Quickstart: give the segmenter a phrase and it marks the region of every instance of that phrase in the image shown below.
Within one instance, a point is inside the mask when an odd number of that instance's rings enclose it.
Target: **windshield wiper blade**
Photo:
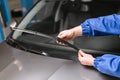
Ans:
[[[80,49],[78,48],[74,45],[58,37],[56,37],[56,40],[59,42],[61,42],[70,47],[74,49],[78,52]]]
[[[21,29],[14,27],[10,27],[13,29],[11,30],[18,31],[30,34],[36,35],[47,38],[52,39],[52,40],[61,42],[70,47],[74,49],[78,52],[80,49],[78,48],[74,45],[58,37],[55,38],[51,36],[45,34],[35,31],[23,29]]]

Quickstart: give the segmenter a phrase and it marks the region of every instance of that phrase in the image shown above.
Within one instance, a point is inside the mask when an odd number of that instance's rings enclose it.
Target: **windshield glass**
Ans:
[[[102,6],[106,9],[100,9],[98,8],[99,11],[96,10],[98,9],[94,9],[94,6],[96,6],[96,4],[92,5],[90,4],[94,4],[92,2],[88,3],[86,1],[86,3],[88,7],[83,7],[84,3],[81,2],[81,0],[42,0],[38,1],[23,19],[16,27],[16,28],[13,33],[12,38],[13,39],[19,43],[21,45],[27,48],[27,50],[32,50],[32,52],[40,53],[41,51],[48,52],[53,56],[57,56],[59,55],[55,53],[60,53],[60,50],[62,55],[58,56],[64,57],[64,53],[68,54],[75,50],[67,46],[62,46],[57,44],[56,41],[56,37],[59,32],[63,30],[71,28],[79,25],[87,19],[93,17],[97,17],[101,15],[106,15],[110,14],[114,12],[115,9],[116,12],[116,8],[112,7],[113,9],[110,8],[108,7],[112,5]],[[111,44],[112,40],[108,38],[110,37],[105,38],[103,37],[97,37],[97,38],[82,36],[84,37],[78,37],[74,39],[71,43],[76,45],[79,49],[87,49],[85,50],[89,53],[94,53],[96,54],[97,52],[89,50],[98,50],[98,52],[99,53],[103,53],[99,51],[107,51],[111,52],[114,50],[110,49],[108,51],[108,48],[104,46],[109,46],[108,43],[101,45],[102,42],[103,44],[104,39],[108,42],[110,42]],[[117,51],[119,50],[117,46],[115,47]],[[101,13],[99,13],[103,10],[105,12]],[[65,52],[66,49],[69,52]],[[99,4],[98,2],[95,3]],[[55,52],[50,52],[53,51]],[[102,5],[101,3],[100,5]],[[107,10],[106,8],[107,6]],[[110,10],[114,10],[112,11]],[[75,53],[74,51],[73,53]],[[99,45],[96,45],[97,44]],[[54,51],[55,50],[57,51]],[[109,51],[110,50],[112,51]]]
[[[59,32],[65,29],[66,29],[76,26],[80,25],[80,23],[84,21],[86,19],[90,17],[90,14],[86,12],[87,13],[83,13],[81,8],[81,1],[79,0],[40,0],[31,10],[20,23],[17,27],[17,28],[21,29],[25,29],[35,31],[49,35],[54,34],[54,35]],[[17,39],[19,37],[24,33],[21,31],[16,30],[13,35],[13,39]]]
[[[16,43],[19,43],[20,47],[24,48],[26,50],[36,53],[41,54],[42,51],[42,54],[55,57],[66,58],[71,59],[73,54],[73,53],[75,53],[75,50],[67,46],[58,45],[56,42],[56,37],[59,32],[65,29],[76,26],[76,25],[80,24],[81,20],[79,20],[81,16],[82,15],[78,16],[79,12],[78,13],[79,8],[78,6],[74,7],[71,6],[75,4],[79,4],[78,2],[74,2],[70,0],[40,0],[30,11],[17,26],[14,30],[12,37]],[[78,7],[78,10],[76,10],[76,7]],[[67,16],[66,13],[68,12],[69,12]],[[70,20],[69,22],[69,17],[71,17]],[[70,54],[66,56],[65,55],[65,54]],[[73,11],[71,9],[72,7]],[[76,54],[74,54],[74,55],[78,55]],[[78,1],[80,0],[75,0]],[[66,5],[67,4],[69,5]]]
[[[26,29],[35,31],[44,33],[48,34],[56,32],[56,28],[58,29],[59,26],[56,27],[55,24],[56,24],[58,20],[55,21],[56,9],[58,8],[60,1],[54,0],[55,1],[51,0],[53,1],[49,0],[41,0],[41,2],[40,0],[29,13],[28,15],[27,13],[27,15],[18,26],[17,28],[22,29]],[[18,31],[16,30],[13,35],[14,40],[15,39],[22,35],[22,31]]]

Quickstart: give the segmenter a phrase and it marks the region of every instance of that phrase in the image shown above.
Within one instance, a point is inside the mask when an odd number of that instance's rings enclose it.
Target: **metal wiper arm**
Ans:
[[[16,28],[12,28],[12,30],[17,31],[24,32],[30,34],[36,35],[47,38],[52,39],[54,38],[52,37],[39,32],[30,30],[22,29]]]
[[[39,32],[30,30],[22,29],[20,29],[15,27],[11,29],[13,30],[23,32],[30,34],[36,35],[47,38],[57,41],[63,42],[64,43],[68,46],[76,50],[77,51],[79,51],[79,47],[78,49],[75,45],[73,45],[68,42],[61,39],[57,37],[57,38],[52,37]]]

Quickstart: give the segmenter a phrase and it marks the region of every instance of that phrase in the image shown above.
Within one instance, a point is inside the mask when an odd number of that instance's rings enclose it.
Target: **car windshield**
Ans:
[[[66,19],[68,17],[75,14],[78,14],[78,13],[79,12],[75,13],[70,12],[70,14],[65,16],[66,11],[67,9],[69,10],[72,8],[68,9],[69,6],[65,4],[71,3],[71,1],[69,0],[40,0],[35,5],[28,13],[18,25],[14,29],[14,31],[12,37],[15,41],[19,42],[20,45],[24,46],[26,49],[39,54],[44,51],[44,53],[41,54],[43,54],[49,53],[51,57],[52,56],[57,56],[53,53],[55,52],[49,52],[53,49],[59,49],[58,51],[60,50],[62,54],[64,54],[64,50],[66,50],[73,53],[74,51],[76,51],[69,47],[60,45],[57,44],[55,39],[58,33],[63,30],[69,28],[70,24],[71,23],[71,27],[75,26],[79,24],[80,24],[80,20],[79,23],[77,23],[73,20],[74,21],[73,23],[67,21],[70,21]],[[74,19],[78,16],[76,15],[75,15],[73,19]],[[57,54],[58,57],[62,56],[63,58],[63,55],[58,55]],[[55,53],[57,53],[56,50]],[[51,53],[53,54],[50,54]]]
[[[81,0],[74,0],[76,1],[68,0],[40,0],[32,9],[25,17],[20,23],[20,24],[16,27],[20,29],[25,29],[35,31],[46,34],[55,34],[65,29],[73,27],[78,25],[85,20],[85,19],[90,17],[90,15],[88,14],[82,15],[85,13],[81,13],[80,8],[81,8],[80,1]],[[16,39],[22,35],[23,33],[22,31],[18,31],[16,30],[13,35],[12,37],[15,39]],[[82,17],[83,15],[84,17],[84,18]],[[73,17],[70,17],[71,16]]]
[[[70,59],[72,54],[73,55],[77,55],[76,56],[78,55],[73,53],[75,53],[75,50],[67,46],[58,45],[55,39],[57,35],[60,31],[74,27],[79,25],[84,21],[89,18],[92,17],[88,7],[82,3],[81,4],[81,0],[39,0],[28,13],[15,28],[12,34],[12,39],[13,39],[23,47],[27,50],[36,53],[41,54],[42,51],[42,54],[52,56],[66,58],[65,54],[69,54],[68,55]],[[80,49],[84,49],[90,53],[97,53],[96,51],[94,52],[93,50],[97,50],[99,54],[100,53],[105,53],[100,51],[108,51],[110,50],[104,47],[104,49],[101,44],[103,38],[97,38],[81,37],[83,38],[79,37],[81,38],[77,38],[70,43],[77,45]],[[109,49],[112,51],[115,51],[113,50]],[[95,45],[92,44],[94,43]],[[90,3],[89,1],[88,3]],[[93,15],[95,15],[94,13]],[[58,54],[59,52],[59,56]],[[88,5],[89,7],[89,4]],[[96,45],[97,44],[99,45]],[[65,52],[66,51],[68,52]],[[70,54],[71,52],[71,55]]]
[[[52,29],[54,26],[54,18],[55,12],[53,15],[53,6],[55,9],[55,5],[56,1],[44,0],[42,0],[35,5],[37,6],[34,6],[34,7],[25,17],[22,21],[17,27],[17,28],[22,29],[26,29],[35,31],[45,33],[51,33],[53,32]],[[20,36],[22,35],[22,30],[21,32],[19,31],[15,31],[13,35],[13,38],[16,39]]]

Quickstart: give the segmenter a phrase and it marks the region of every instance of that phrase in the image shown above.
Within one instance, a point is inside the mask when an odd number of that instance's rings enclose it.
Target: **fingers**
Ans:
[[[57,37],[62,38],[60,39],[64,39],[66,36],[66,35],[65,31],[63,31],[59,33]],[[55,41],[59,44],[64,45],[64,43],[57,41]]]
[[[67,35],[66,31],[63,31],[59,33],[58,36],[60,38],[64,39]]]
[[[56,41],[58,44],[65,45],[64,43],[57,41]]]
[[[84,53],[80,50],[79,50],[78,55],[78,59],[82,65],[83,63],[84,59],[83,61],[84,57],[83,58]]]
[[[82,50],[79,50],[78,56],[83,57],[85,54]]]
[[[83,59],[84,53],[80,50],[79,50],[78,55],[78,59],[80,62],[84,62],[82,61]]]
[[[80,62],[82,65],[93,66],[94,64],[94,57],[92,55],[84,53],[84,52],[80,50],[78,54],[78,58]]]
[[[68,34],[69,30],[65,30],[61,32],[60,32],[57,37],[58,37],[65,40],[66,41],[70,41],[68,40],[69,36]],[[64,43],[57,41],[58,44],[65,45]]]

